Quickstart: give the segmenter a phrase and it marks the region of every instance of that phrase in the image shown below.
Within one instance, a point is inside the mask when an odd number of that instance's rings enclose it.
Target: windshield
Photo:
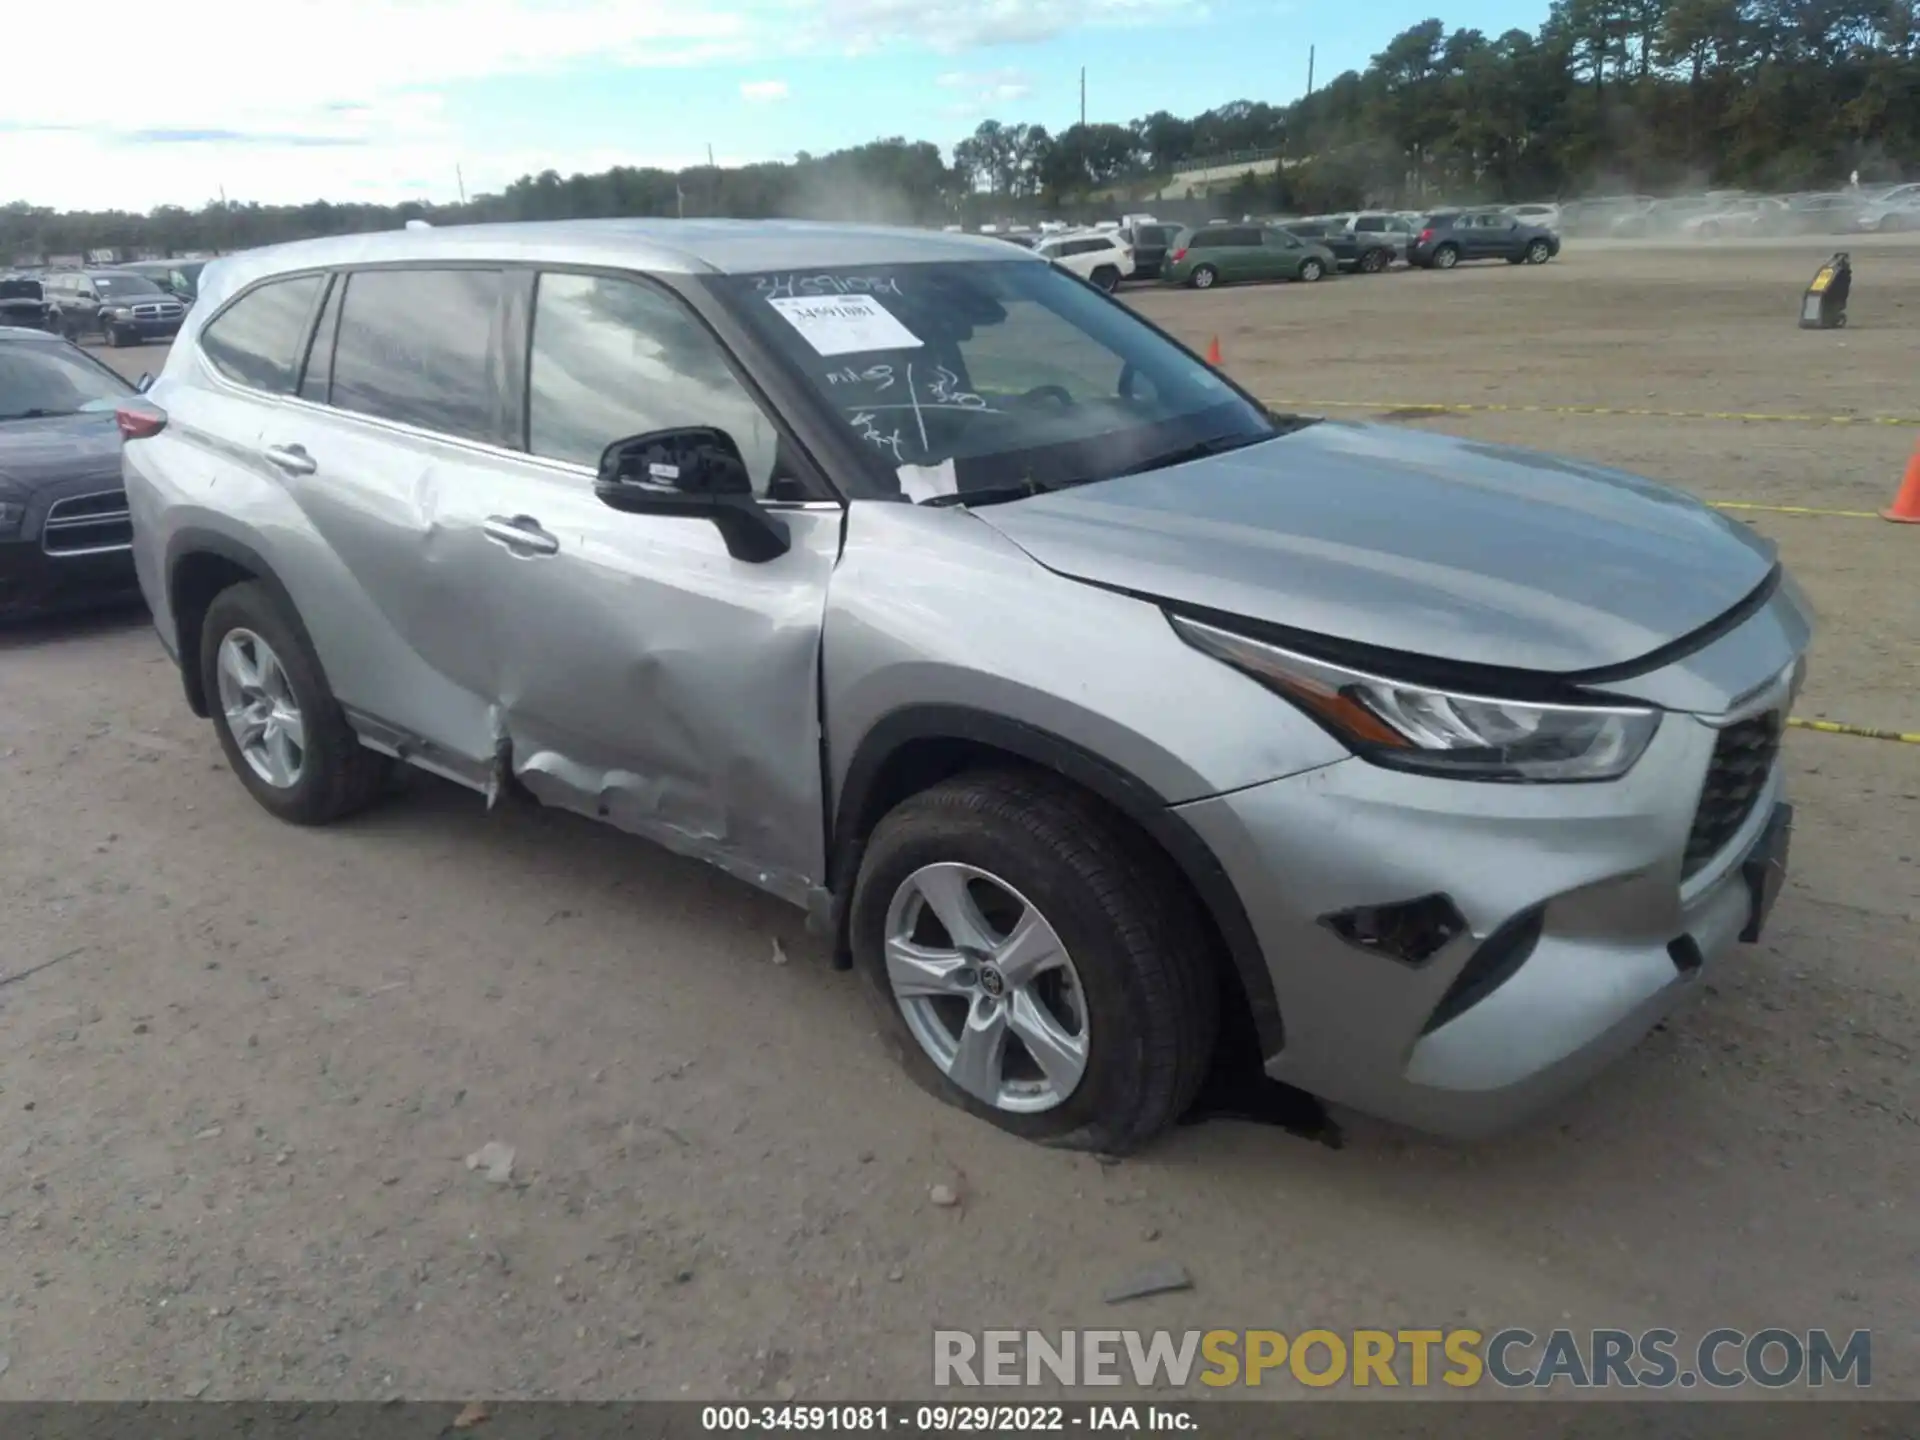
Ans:
[[[1215,373],[1080,280],[1050,265],[1011,261],[870,266],[819,272],[710,277],[709,282],[725,303],[806,379],[808,391],[858,437],[870,467],[864,494],[924,499],[989,491],[1054,489],[1266,439],[1279,433],[1271,420]]]
[[[132,274],[100,274],[92,277],[96,288],[102,296],[116,298],[146,295],[160,295],[164,293],[154,282],[144,276]]]
[[[135,391],[133,387],[83,354],[52,342],[0,343],[0,421],[92,411],[110,411]]]

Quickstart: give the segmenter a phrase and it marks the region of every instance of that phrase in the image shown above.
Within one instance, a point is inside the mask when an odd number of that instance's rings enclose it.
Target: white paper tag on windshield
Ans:
[[[957,477],[953,460],[949,458],[936,466],[904,464],[896,468],[896,473],[903,495],[916,504],[938,496],[955,494],[957,490]]]
[[[816,352],[824,356],[921,347],[922,342],[871,295],[834,295],[775,298],[767,302],[794,326]]]

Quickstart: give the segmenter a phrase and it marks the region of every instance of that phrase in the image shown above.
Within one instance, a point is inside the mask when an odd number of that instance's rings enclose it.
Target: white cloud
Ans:
[[[615,163],[677,165],[705,159],[665,130],[643,126],[632,151],[569,143],[565,115],[539,119],[516,130],[516,151],[503,153],[449,122],[438,93],[463,83],[610,66],[636,69],[746,63],[795,56],[905,50],[959,53],[981,46],[1037,40],[1080,26],[1174,20],[1202,12],[1206,0],[722,0],[690,5],[684,0],[268,0],[170,0],[165,29],[190,40],[165,49],[109,44],[87,57],[84,82],[67,66],[13,66],[0,89],[0,203],[17,197],[62,208],[149,208],[158,203],[199,204],[219,193],[273,204],[325,195],[342,200],[453,199],[457,164],[469,194],[498,188],[521,174],[550,167],[569,173]],[[145,0],[96,0],[79,23],[81,34],[149,34],[155,17]],[[1011,104],[1029,93],[1026,77],[999,70],[955,90],[955,100],[974,110]],[[742,83],[742,99],[771,104],[789,97],[785,81]]]
[[[1026,98],[1032,91],[1031,81],[1025,73],[1015,69],[1004,68],[983,72],[954,71],[941,74],[936,82],[941,88],[955,92],[957,98],[942,111],[950,120],[980,117]]]

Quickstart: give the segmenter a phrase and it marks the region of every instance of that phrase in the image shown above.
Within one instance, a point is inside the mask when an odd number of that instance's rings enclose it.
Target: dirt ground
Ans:
[[[1920,968],[1920,747],[1793,731],[1786,750],[1800,812],[1793,874],[1765,942],[1733,956],[1694,1006],[1566,1107],[1521,1133],[1479,1146],[1451,1146],[1347,1116],[1342,1150],[1249,1124],[1203,1123],[1117,1167],[1024,1145],[933,1104],[885,1060],[854,988],[788,909],[718,874],[564,815],[501,810],[424,776],[365,819],[320,832],[277,824],[235,783],[140,615],[0,633],[0,1397],[901,1397],[927,1393],[932,1326],[1344,1326],[1873,1328],[1876,1392],[1920,1396]],[[1198,294],[1142,291],[1138,308],[1197,347],[1218,335],[1228,369],[1274,401],[1356,402],[1341,419],[1435,403],[1911,416],[1920,411],[1920,245],[1858,247],[1850,329],[1798,332],[1797,298],[1828,244],[1568,252],[1559,262]],[[1886,505],[1916,437],[1914,426],[1490,413],[1390,421],[1565,451],[1645,472],[1713,499],[1868,511]],[[1920,731],[1920,530],[1868,520],[1744,514],[1778,542],[1824,619],[1801,715]],[[1192,1290],[1111,1308],[1102,1289],[1158,1257],[1184,1264]],[[491,1184],[462,1158],[491,1140],[516,1147],[512,1184]],[[134,374],[158,357],[131,350],[109,357]]]

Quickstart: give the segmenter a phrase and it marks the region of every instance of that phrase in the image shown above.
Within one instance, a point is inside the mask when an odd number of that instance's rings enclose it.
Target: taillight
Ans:
[[[1421,231],[1417,238],[1417,243],[1426,243],[1432,240],[1434,233],[1433,228],[1426,228]]]
[[[1179,247],[1172,252],[1171,258],[1173,262],[1177,263],[1183,261],[1188,253],[1186,247]]]
[[[166,414],[154,406],[143,404],[130,404],[118,407],[115,412],[117,427],[124,440],[152,438],[163,430],[167,422]]]

